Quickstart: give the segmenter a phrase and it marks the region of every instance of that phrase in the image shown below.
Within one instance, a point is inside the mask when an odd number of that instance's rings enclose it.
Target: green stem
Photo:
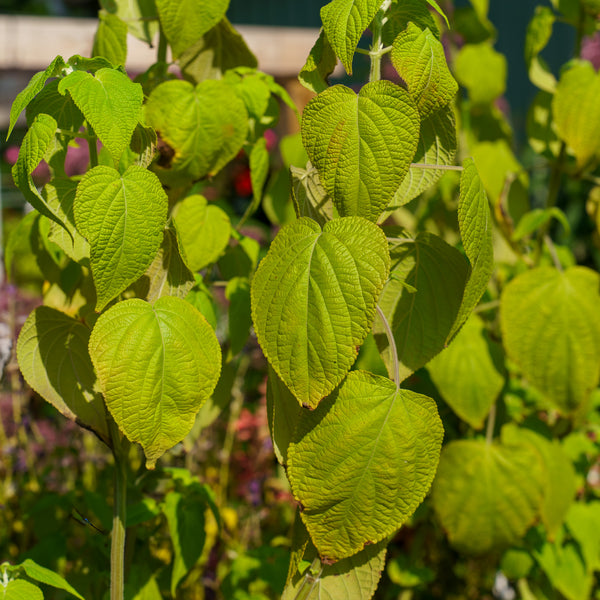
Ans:
[[[97,141],[98,139],[88,122],[88,130],[89,134],[90,135],[86,136],[88,145],[90,160],[90,169],[98,166],[98,162]]]
[[[372,32],[373,36],[371,48],[369,54],[371,61],[369,80],[371,82],[381,80],[381,60],[383,55],[391,50],[391,47],[383,47],[382,34],[383,26],[386,21],[386,13],[391,3],[391,0],[384,0],[372,22]]]
[[[114,466],[114,499],[111,550],[111,600],[124,600],[125,567],[126,515],[127,487],[127,451],[129,444],[126,439],[122,437],[115,423],[111,421],[110,426],[111,438],[113,446]]]
[[[493,441],[493,436],[495,427],[496,415],[496,404],[494,403],[491,408],[488,416],[486,432],[486,442],[489,446]]]
[[[167,40],[163,30],[162,25],[159,28],[159,39],[157,51],[157,63],[167,63]]]
[[[390,326],[381,308],[377,304],[376,309],[378,314],[383,323],[392,356],[394,361],[394,381],[396,385],[396,389],[398,390],[400,386],[399,360],[395,340]]]

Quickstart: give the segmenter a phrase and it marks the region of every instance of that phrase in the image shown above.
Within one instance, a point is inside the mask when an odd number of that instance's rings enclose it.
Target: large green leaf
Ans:
[[[213,330],[203,316],[185,300],[166,296],[151,304],[139,299],[126,300],[115,305],[99,317],[90,337],[89,350],[109,410],[116,423],[130,441],[141,443],[146,457],[146,466],[151,469],[162,454],[184,438],[192,427],[197,412],[215,389],[221,369],[221,351]]]
[[[434,400],[407,390],[400,390],[391,380],[362,371],[352,371],[335,394],[326,399],[317,410],[306,414],[296,431],[296,440],[288,447],[288,475],[295,498],[301,503],[301,516],[321,557],[336,561],[354,555],[367,545],[379,542],[399,528],[411,515],[424,498],[435,475],[443,434],[443,429]]]
[[[130,142],[134,130],[141,117],[143,96],[142,85],[133,82],[121,71],[109,68],[101,68],[93,75],[83,71],[73,71],[59,83],[58,89],[61,94],[68,92],[89,123],[116,163]]]
[[[183,51],[196,42],[207,32],[220,22],[225,15],[230,0],[155,0],[158,11],[161,26],[169,42],[176,59]]]
[[[117,16],[104,10],[100,10],[98,14],[99,20],[98,28],[95,35],[92,55],[104,57],[116,66],[125,64],[127,56],[127,40],[128,28],[127,24]]]
[[[58,88],[61,79],[54,79],[47,83],[35,97],[31,101],[27,106],[26,111],[27,121],[30,126],[37,116],[42,113],[52,116],[56,120],[58,129],[67,130],[74,132],[78,132],[84,121],[84,116],[75,104],[70,96],[65,96],[59,93]],[[72,141],[71,137],[68,141]]]
[[[568,144],[575,154],[578,164],[583,166],[600,151],[600,108],[597,102],[597,98],[600,93],[600,75],[596,73],[592,64],[586,61],[578,61],[569,69],[562,73],[552,102],[552,109],[559,137]]]
[[[56,223],[68,232],[68,228],[60,217],[39,192],[36,187],[31,175],[51,147],[54,141],[57,124],[54,118],[46,114],[38,114],[25,136],[22,143],[16,163],[12,166],[12,176],[15,183],[26,199],[36,210]]]
[[[413,240],[399,238],[396,243],[391,241],[391,276],[380,297],[379,305],[391,328],[395,341],[400,367],[400,381],[424,365],[445,347],[446,340],[458,314],[468,274],[468,265],[461,253],[433,234],[422,232]],[[382,320],[376,315],[373,330],[378,347],[390,374],[394,373],[394,360]]]
[[[487,416],[503,387],[504,379],[494,363],[490,348],[490,344],[484,335],[484,324],[478,316],[471,315],[450,346],[428,364],[427,368],[434,383],[445,401],[459,417],[476,429],[481,429]]]
[[[96,377],[87,348],[91,331],[83,323],[49,307],[40,306],[30,314],[21,331],[17,345],[17,356],[20,368],[28,384],[47,401],[66,417],[94,430],[105,441],[109,440],[104,404],[96,384]]]
[[[352,74],[352,61],[356,47],[363,33],[371,23],[381,4],[381,0],[333,0],[321,8],[320,14],[325,33],[333,49],[345,68],[348,74]]]
[[[304,110],[302,124],[302,136],[309,158],[319,172],[323,186],[332,197],[340,214],[344,216],[361,216],[376,222],[405,176],[416,150],[419,136],[419,115],[413,101],[407,91],[388,81],[374,81],[363,86],[358,95],[349,88],[339,85],[329,88],[310,101]]]
[[[204,34],[200,40],[190,47],[183,51],[178,60],[181,69],[186,78],[198,83],[206,79],[219,79],[226,70],[241,66],[257,68],[257,60],[241,35],[236,31],[227,18],[223,18],[217,25]]]
[[[452,76],[447,65],[443,46],[429,29],[422,30],[411,21],[405,30],[397,36],[394,41],[391,56],[392,63],[399,74],[408,86],[408,90],[415,101],[422,119],[427,117],[432,113],[448,105],[455,95],[458,89],[458,85]]]
[[[412,161],[413,164],[441,165],[446,166],[453,164],[457,146],[455,121],[453,109],[450,105],[433,113],[421,121],[419,139],[417,149]],[[445,171],[441,169],[423,168],[411,166],[400,186],[395,193],[391,203],[386,210],[391,211],[404,205],[430,187],[441,178]]]
[[[310,600],[371,600],[378,585],[385,562],[387,539],[366,548],[354,555],[330,565],[320,563],[317,550],[310,541],[309,535],[301,521],[297,517],[294,529],[292,552],[295,559],[290,565],[290,572],[281,600],[295,600],[300,597]],[[308,594],[303,593],[308,588]],[[321,571],[313,574],[314,570]]]
[[[203,81],[195,87],[186,81],[174,80],[161,83],[151,94],[146,107],[147,122],[158,131],[163,141],[169,145],[174,153],[170,163],[158,172],[168,175],[168,170],[184,174],[195,180],[216,173],[237,154],[246,138],[248,116],[243,102],[235,93],[231,85],[223,81],[211,80]]]
[[[519,365],[528,381],[542,392],[564,414],[577,410],[600,381],[600,296],[598,292],[600,281],[598,273],[584,267],[574,267],[562,272],[550,267],[540,267],[519,275],[506,286],[501,297],[500,317],[504,344],[509,358]]]
[[[572,504],[567,515],[566,526],[573,537],[578,543],[588,571],[596,571],[600,570],[600,503],[597,499],[588,503],[579,502]]]
[[[153,260],[160,246],[167,213],[167,197],[158,179],[154,174],[139,166],[131,166],[122,176],[116,169],[101,165],[87,172],[78,185],[74,208],[75,220],[79,231],[88,241],[91,247],[90,261],[97,293],[97,309],[102,310],[106,304],[142,275]]]
[[[517,543],[536,517],[541,506],[543,481],[542,466],[538,454],[528,445],[489,444],[482,440],[460,440],[451,442],[444,447],[432,491],[433,507],[452,545],[462,552],[470,554],[484,554]]]
[[[337,62],[337,58],[324,30],[325,29],[321,29],[319,36],[311,50],[305,64],[300,71],[298,78],[301,84],[312,92],[319,93],[328,88],[328,83],[327,78],[335,69]]]
[[[493,49],[487,42],[479,44],[467,44],[462,47],[455,60],[454,71],[457,81],[468,90],[471,102],[476,105],[484,105],[490,103],[503,94],[506,88],[507,65],[505,57]]]
[[[9,580],[1,587],[1,600],[44,600],[44,596],[42,591],[39,587],[24,579],[12,579],[14,580]]]
[[[293,166],[290,166],[291,183],[291,193],[295,212],[297,217],[310,217],[322,226],[328,221],[339,216],[331,199],[321,184],[317,170],[308,162],[305,169]]]
[[[464,160],[460,183],[460,193],[458,207],[458,218],[460,234],[464,249],[471,266],[471,271],[465,288],[462,302],[458,316],[448,337],[448,342],[454,336],[467,319],[485,291],[494,268],[492,237],[492,219],[488,200],[474,162],[471,158]]]
[[[577,485],[574,468],[569,458],[563,450],[558,440],[550,440],[530,429],[519,428],[511,424],[503,428],[502,434],[504,442],[521,443],[530,443],[538,453],[541,459],[543,467],[543,500],[540,510],[540,516],[550,539],[557,535],[574,500],[577,490]]]
[[[231,226],[229,218],[225,212],[217,206],[209,203],[202,195],[194,194],[185,198],[175,209],[173,219],[183,260],[191,271],[197,271],[216,261],[221,255],[227,246],[230,238]]]
[[[10,113],[9,126],[7,135],[8,140],[20,114],[34,98],[43,88],[48,79],[59,75],[66,65],[64,60],[61,56],[57,56],[46,69],[35,74],[31,79],[28,84],[16,97],[11,107]]]
[[[300,403],[315,407],[323,397],[329,394],[343,378],[356,358],[358,349],[370,330],[376,310],[376,302],[389,273],[389,256],[386,239],[381,229],[368,221],[357,217],[349,217],[328,222],[322,231],[318,224],[309,218],[303,218],[281,229],[253,278],[251,292],[253,321],[259,343],[272,366]]]

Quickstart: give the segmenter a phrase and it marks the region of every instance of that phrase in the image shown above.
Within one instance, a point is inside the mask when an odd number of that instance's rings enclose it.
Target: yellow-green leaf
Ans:
[[[550,267],[540,267],[521,274],[510,282],[502,292],[500,314],[504,345],[508,356],[521,368],[527,380],[539,390],[564,414],[572,413],[587,399],[600,380],[600,297],[599,293],[600,277],[596,272],[584,267],[572,267],[563,272]]]
[[[313,219],[302,218],[280,230],[252,280],[252,316],[258,340],[269,362],[300,403],[314,407],[339,384],[356,358],[358,348],[369,333],[375,313],[377,299],[388,276],[389,258],[385,236],[378,226],[358,217],[349,217],[328,222],[322,230]]]
[[[109,411],[120,429],[130,441],[140,443],[145,452],[147,468],[153,468],[158,458],[187,435],[201,406],[211,395],[218,381],[221,368],[221,351],[213,330],[204,317],[190,304],[182,299],[166,296],[151,304],[139,299],[126,300],[116,304],[100,316],[94,327],[89,343],[89,350]]]

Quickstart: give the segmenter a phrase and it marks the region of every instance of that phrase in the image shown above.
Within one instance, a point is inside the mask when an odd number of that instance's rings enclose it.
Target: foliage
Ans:
[[[24,322],[15,348],[20,370],[29,386],[66,418],[88,430],[82,438],[100,463],[77,466],[88,475],[40,498],[33,456],[26,465],[37,485],[20,499],[5,486],[3,497],[38,526],[46,515],[90,525],[84,561],[68,547],[65,533],[44,523],[36,542],[10,552],[21,564],[0,566],[6,598],[41,597],[41,583],[80,597],[121,599],[188,598],[285,598],[477,598],[509,579],[523,598],[583,600],[596,594],[600,555],[597,498],[600,356],[598,254],[598,80],[591,63],[579,59],[581,39],[596,30],[597,5],[573,0],[537,8],[527,32],[525,59],[531,81],[541,89],[529,116],[530,170],[519,164],[508,119],[497,102],[506,89],[506,59],[494,49],[486,2],[472,2],[471,12],[445,11],[434,0],[333,0],[321,9],[322,29],[299,78],[315,94],[301,113],[300,134],[281,139],[279,161],[269,154],[269,137],[283,105],[297,110],[284,88],[256,68],[256,59],[226,17],[227,1],[103,2],[93,57],[57,57],[14,99],[8,135],[25,109],[29,126],[12,171],[15,184],[33,207],[6,245],[6,271],[14,277],[17,254],[34,255],[43,279],[43,302]],[[577,29],[574,57],[556,77],[541,56],[559,18]],[[128,32],[149,43],[160,24],[157,62],[133,82],[124,70]],[[356,53],[369,56],[369,81],[357,89],[328,81],[338,59],[351,75]],[[88,147],[84,173],[68,173],[68,154],[77,140]],[[241,159],[245,169],[234,187],[246,197],[242,203],[226,198]],[[32,174],[44,160],[51,177],[41,189]],[[92,519],[75,509],[84,503]],[[102,534],[111,530],[111,549]]]

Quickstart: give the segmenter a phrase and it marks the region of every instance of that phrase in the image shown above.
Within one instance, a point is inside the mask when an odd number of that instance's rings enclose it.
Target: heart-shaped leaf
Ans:
[[[536,452],[528,445],[489,444],[482,440],[459,440],[446,444],[441,456],[437,474],[432,489],[432,500],[434,509],[452,545],[462,552],[470,554],[484,554],[493,550],[499,550],[517,542],[536,518],[542,502],[542,465]]]
[[[17,356],[20,368],[29,385],[68,419],[79,422],[92,429],[103,439],[108,442],[109,436],[103,399],[96,387],[96,377],[88,351],[90,331],[83,323],[49,307],[41,306],[32,312],[22,328],[17,345]]]
[[[484,336],[484,328],[482,320],[473,314],[456,336],[451,345],[429,363],[427,367],[433,381],[444,400],[459,417],[476,429],[481,429],[490,409],[495,402],[504,384],[504,379],[493,362],[489,343]]]
[[[90,354],[109,410],[117,424],[130,441],[140,443],[146,456],[147,467],[151,469],[162,454],[184,438],[191,429],[197,412],[213,391],[217,383],[221,367],[221,351],[213,329],[199,312],[183,299],[165,296],[152,305],[139,299],[126,300],[115,305],[100,316],[93,329],[89,344]]]
[[[509,358],[519,365],[529,382],[541,391],[563,413],[569,413],[577,409],[589,396],[600,380],[600,296],[598,292],[600,279],[597,273],[584,267],[574,267],[562,272],[550,267],[540,267],[519,275],[506,286],[502,294],[500,314],[504,345]]]
[[[193,179],[215,174],[239,152],[246,138],[248,116],[244,103],[235,93],[231,85],[221,80],[205,80],[195,87],[187,81],[173,80],[160,84],[151,94],[146,107],[146,116],[148,121],[159,133],[163,141],[169,145],[174,153],[168,169],[159,169],[159,173],[166,176],[171,169],[181,176],[182,173]]]
[[[471,102],[476,105],[487,105],[503,94],[506,88],[506,75],[507,69],[506,58],[501,54],[495,51],[487,41],[479,44],[465,44],[461,49],[456,57],[454,64],[454,71],[457,81],[468,90]]]
[[[567,143],[573,150],[579,165],[583,166],[595,155],[600,151],[600,109],[597,102],[597,98],[600,93],[600,76],[596,73],[592,64],[587,61],[579,61],[571,68],[562,73],[551,105],[559,137]]]
[[[410,93],[417,105],[421,118],[425,118],[435,111],[448,105],[458,90],[458,85],[452,76],[448,68],[442,44],[429,29],[422,30],[413,23],[409,23],[405,31],[399,34],[394,41],[391,57],[393,65],[407,85]]]
[[[388,81],[376,81],[366,84],[357,94],[349,88],[339,85],[329,88],[310,101],[304,110],[302,124],[302,136],[309,158],[319,172],[322,184],[333,199],[341,216],[361,216],[373,221],[377,220],[404,178],[415,153],[419,136],[419,115],[414,102],[406,90]]]
[[[348,74],[352,74],[352,61],[355,50],[363,33],[371,23],[381,4],[381,0],[333,0],[321,8],[320,14],[325,33],[335,53],[340,59]]]
[[[116,162],[130,142],[134,130],[141,116],[143,96],[142,85],[133,82],[120,70],[108,68],[101,68],[93,75],[84,71],[74,71],[60,81],[58,89],[63,95],[68,91],[77,106],[81,111],[102,143]]]
[[[398,238],[396,242],[391,242],[391,276],[380,297],[379,305],[391,328],[395,341],[400,367],[400,381],[424,365],[444,348],[446,340],[458,314],[468,274],[468,265],[461,253],[437,236],[426,232],[420,234],[413,240]],[[394,374],[394,361],[384,325],[379,316],[376,316],[373,329],[378,347],[390,374]]]
[[[186,49],[197,41],[207,32],[220,22],[225,15],[229,4],[229,0],[177,0],[155,0],[160,19],[160,24],[167,38],[176,58]]]
[[[157,177],[149,171],[139,166],[130,166],[122,176],[116,169],[100,165],[87,172],[78,185],[74,208],[75,220],[79,231],[89,242],[91,249],[90,261],[97,293],[97,309],[102,310],[106,304],[142,275],[151,263],[162,241],[162,234],[167,214],[167,197]]]
[[[175,209],[173,219],[183,260],[191,271],[197,271],[214,262],[219,258],[227,246],[230,237],[231,227],[229,218],[225,212],[217,206],[208,203],[203,196],[195,194],[185,198]]]
[[[301,516],[321,557],[338,560],[352,556],[368,545],[381,541],[400,527],[421,503],[432,482],[438,462],[443,433],[443,429],[434,400],[407,390],[400,390],[391,380],[363,371],[351,371],[337,393],[328,398],[313,412],[305,414],[296,431],[296,440],[288,447],[288,475],[295,498],[301,503]]]
[[[377,299],[389,273],[389,256],[386,239],[380,228],[357,216],[328,221],[322,232],[318,224],[308,218],[303,218],[281,229],[259,267],[252,281],[252,316],[258,340],[271,365],[300,403],[315,407],[323,397],[329,394],[343,378],[356,358],[357,350],[370,330],[375,313]]]

